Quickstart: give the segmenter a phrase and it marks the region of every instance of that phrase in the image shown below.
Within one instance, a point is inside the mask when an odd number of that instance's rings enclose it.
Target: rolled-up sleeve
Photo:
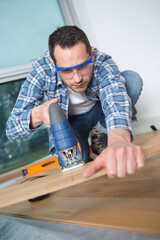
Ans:
[[[129,130],[133,136],[131,125],[132,111],[131,105],[131,101],[127,93],[125,86],[125,80],[120,74],[120,72],[117,66],[111,58],[106,58],[106,60],[104,56],[104,58],[101,65],[99,66],[100,96],[102,107],[105,117],[106,125],[108,134],[110,130],[117,128],[121,128]]]
[[[7,122],[6,127],[6,134],[9,139],[15,139],[20,138],[20,139],[29,135],[36,129],[32,130],[31,130],[29,126],[30,124],[30,117],[32,109],[37,106],[42,102],[43,98],[43,90],[42,81],[43,77],[40,73],[39,75],[37,71],[34,67],[31,72],[28,76],[26,80],[22,85],[20,92],[14,107]]]

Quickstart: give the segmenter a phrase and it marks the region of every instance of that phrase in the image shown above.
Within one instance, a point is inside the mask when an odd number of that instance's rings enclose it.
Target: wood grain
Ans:
[[[0,209],[0,213],[3,214],[34,219],[65,223],[92,227],[116,230],[135,233],[138,233],[155,236],[160,236],[160,158],[160,155],[153,157],[146,163],[146,167],[140,170],[134,175],[130,175],[123,179],[108,179],[106,175],[87,182],[83,183],[52,193],[48,199],[32,203],[26,201],[7,207]]]
[[[16,183],[3,189],[0,189],[0,208],[16,203],[20,202],[53,192],[72,186],[81,183],[101,176],[106,175],[106,169],[102,169],[96,173],[91,177],[87,179],[83,178],[82,174],[88,167],[92,163],[90,162],[84,166],[67,172],[61,172],[59,166],[39,174],[33,175],[33,177],[24,178]],[[151,157],[160,153],[160,149],[159,145],[160,139],[160,135],[158,134],[141,144],[141,145],[145,152],[146,158]]]
[[[151,137],[143,136],[144,141],[140,140],[141,134],[137,139],[143,149],[148,160],[145,167],[137,172],[135,175],[130,175],[123,179],[108,179],[104,168],[86,182],[81,175],[84,170],[89,164],[81,168],[73,170],[67,173],[61,173],[59,168],[42,173],[48,176],[31,181],[21,183],[24,179],[12,186],[0,190],[0,202],[1,206],[7,206],[0,209],[0,214],[3,214],[28,218],[58,222],[86,226],[145,234],[155,236],[160,236],[160,149],[159,145],[160,141],[159,131]],[[24,200],[48,193],[48,191],[54,192],[46,199],[32,203]],[[64,189],[59,191],[59,189]],[[7,205],[14,204],[10,206]]]

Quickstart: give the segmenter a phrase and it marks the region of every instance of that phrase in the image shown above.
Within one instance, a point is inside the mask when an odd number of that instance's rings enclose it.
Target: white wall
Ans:
[[[101,50],[111,55],[118,65],[121,71],[129,69],[139,72],[143,79],[144,83],[143,92],[137,104],[138,116],[139,119],[158,116],[160,115],[160,93],[159,95],[160,89],[160,0],[73,0],[72,3],[74,4],[75,10],[82,28],[87,34],[92,44]]]

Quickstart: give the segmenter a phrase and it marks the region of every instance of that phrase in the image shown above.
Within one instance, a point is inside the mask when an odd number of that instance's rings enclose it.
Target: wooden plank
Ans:
[[[7,206],[30,199],[53,192],[87,181],[101,176],[106,175],[106,169],[102,169],[96,173],[91,177],[87,179],[83,178],[82,174],[88,166],[93,163],[89,163],[84,166],[67,172],[62,173],[60,170],[60,167],[56,167],[47,171],[44,171],[43,174],[37,174],[32,177],[25,178],[18,181],[14,184],[3,189],[0,189],[0,208]],[[159,143],[160,141],[160,136],[159,134],[149,139],[142,144],[146,157],[150,157],[156,154],[160,153]]]
[[[153,137],[148,139],[144,142],[139,145],[142,147],[142,148],[147,159],[148,158],[149,158],[156,155],[160,153],[160,137],[159,132],[156,133],[158,134]]]
[[[134,141],[133,143],[137,144],[141,144],[145,142],[145,141],[154,137],[158,135],[160,135],[160,131],[154,131],[150,132],[141,134],[138,134],[134,136]],[[13,170],[7,173],[1,175],[0,180],[0,184],[18,177],[22,176],[21,169],[25,167],[26,167],[26,165],[22,167],[15,170]]]
[[[16,178],[20,177],[21,175],[22,177],[21,167],[20,169],[16,169],[9,172],[1,175],[0,180],[0,184],[13,179]]]
[[[141,134],[138,134],[134,136],[134,139],[133,143],[137,144],[141,144],[145,142],[145,141],[154,137],[158,135],[160,135],[160,131],[154,131],[150,132]],[[0,180],[0,184],[15,178],[17,178],[21,176],[22,176],[21,169],[25,167],[26,167],[26,165],[22,167],[15,170],[13,170],[7,173],[1,175]],[[48,159],[50,159],[49,157]]]
[[[3,214],[34,219],[51,221],[84,226],[108,229],[156,236],[160,236],[160,166],[160,154],[155,157],[153,157],[146,163],[146,167],[140,170],[134,175],[129,175],[123,179],[110,179],[105,176],[100,177],[87,182],[83,183],[52,193],[48,199],[32,203],[26,201],[7,207],[0,209],[0,213]]]
[[[158,131],[153,131],[141,134],[138,134],[134,136],[134,142],[133,140],[134,143],[139,145],[140,144],[148,140],[148,139],[152,139],[154,137],[158,135],[160,135],[160,130],[156,130]]]

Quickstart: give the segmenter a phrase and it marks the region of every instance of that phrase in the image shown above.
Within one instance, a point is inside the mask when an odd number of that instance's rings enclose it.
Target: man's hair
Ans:
[[[54,54],[54,50],[56,45],[58,45],[62,48],[70,48],[79,42],[83,42],[85,44],[87,53],[89,53],[90,55],[91,47],[90,43],[86,35],[81,29],[76,26],[64,26],[56,29],[49,37],[49,50],[51,58],[56,62],[56,60]]]

